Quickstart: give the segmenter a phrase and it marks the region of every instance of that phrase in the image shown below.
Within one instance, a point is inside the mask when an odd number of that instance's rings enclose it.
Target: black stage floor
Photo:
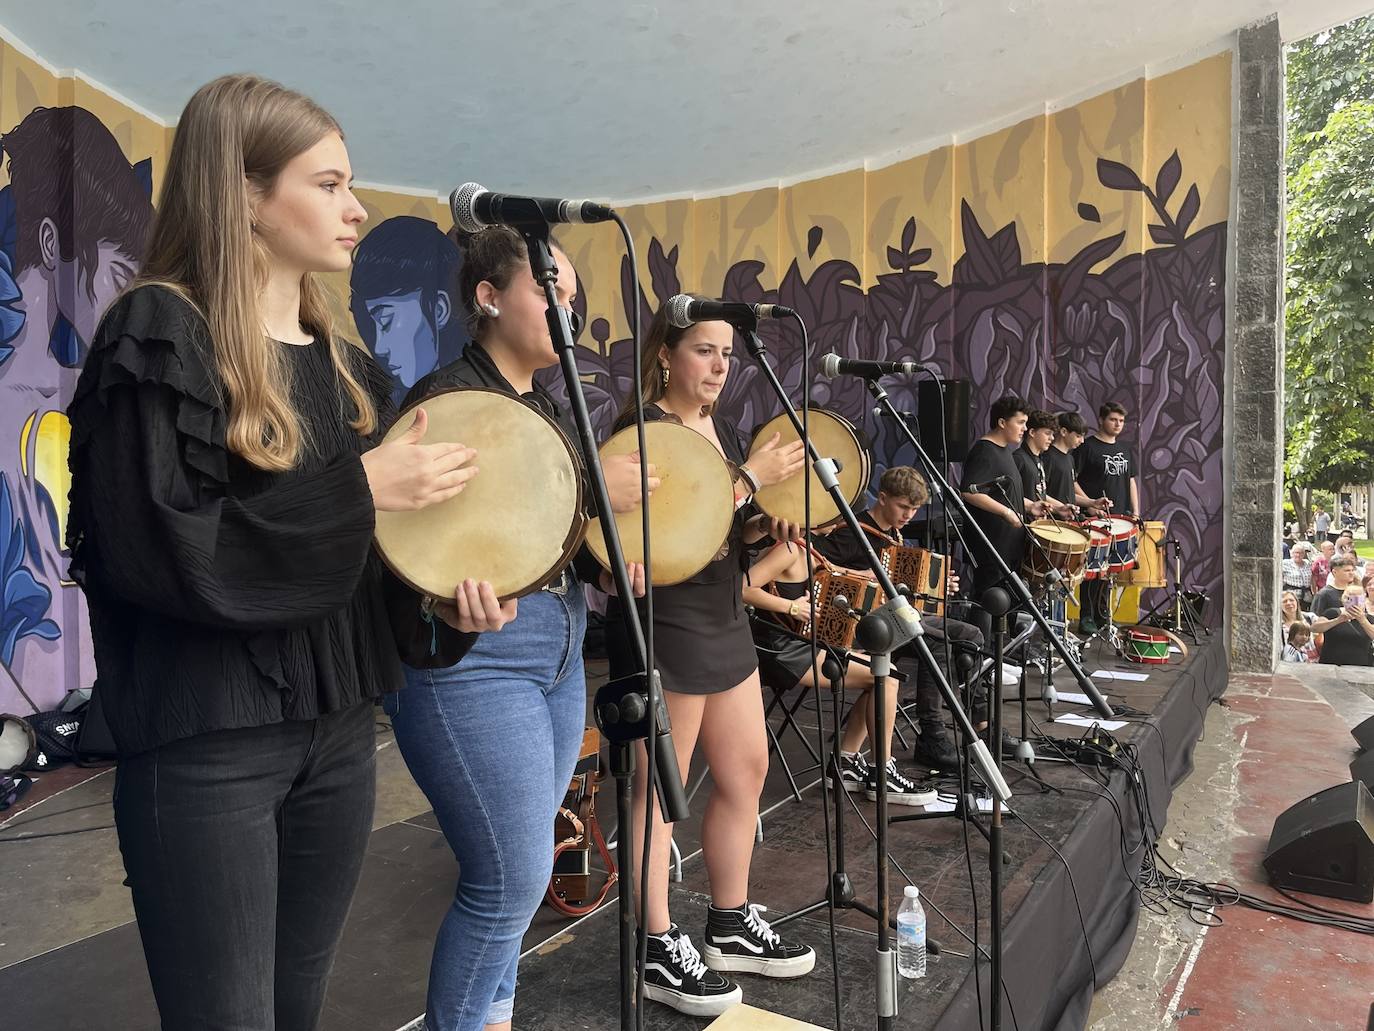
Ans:
[[[1123,830],[1100,788],[1071,767],[1041,761],[1036,768],[1065,794],[1044,793],[1013,766],[1008,774],[1017,818],[1005,822],[1005,981],[1009,1002],[1003,1026],[1020,1030],[1083,1027],[1092,993],[1092,963],[1100,986],[1118,970],[1133,940],[1138,903],[1131,883],[1140,855],[1119,859]],[[455,863],[430,814],[376,829],[333,975],[323,1027],[329,1031],[395,1031],[422,1013],[432,938],[451,898]],[[136,1031],[158,1026],[135,925],[127,923],[0,970],[7,1026],[43,1031],[119,1028]],[[894,898],[910,877],[926,901],[930,936],[946,950],[923,981],[900,983],[898,1027],[913,1029],[977,1027],[977,1002],[967,940],[976,923],[962,823],[947,819],[893,825],[890,836]],[[543,906],[526,938],[514,1024],[524,1030],[616,1027],[616,926],[614,896],[597,913],[574,922]],[[1118,701],[1152,715],[1116,733],[1138,745],[1157,825],[1162,826],[1173,787],[1187,775],[1206,707],[1226,689],[1225,649],[1215,639],[1169,667],[1128,667],[1149,672],[1146,682],[1099,682]],[[828,869],[817,772],[800,773],[808,760],[794,734],[783,735],[785,751],[805,790],[797,803],[775,759],[765,791],[764,842],[756,847],[750,897],[777,916],[822,896]],[[834,1028],[833,972],[838,965],[843,1028],[873,1027],[875,935],[872,920],[852,912],[838,916],[833,963],[825,911],[793,924],[790,931],[817,948],[816,972],[795,982],[743,977],[746,1003]],[[682,883],[672,887],[675,918],[696,938],[703,932],[708,886],[699,856],[699,817],[678,825],[676,836],[685,860]],[[873,805],[858,797],[848,812],[849,870],[859,897],[871,899],[877,868],[871,832]],[[107,822],[111,776],[53,801],[73,808],[73,820]],[[981,835],[969,832],[980,944],[988,939],[988,848]],[[655,1029],[699,1028],[706,1024],[650,1003],[646,1023]],[[1125,841],[1139,833],[1118,773],[1110,791],[1126,816]],[[614,797],[608,786],[600,806],[609,836],[614,827]],[[1128,664],[1090,654],[1087,669],[1127,669]],[[814,738],[815,715],[807,703],[797,716]],[[1020,725],[1019,707],[1007,705],[1004,718],[1014,733]],[[1083,730],[1054,724],[1055,736],[1077,737]],[[1046,728],[1044,706],[1037,701],[1029,710]],[[986,1006],[987,963],[978,964]],[[1033,831],[1060,850],[1067,868]],[[692,809],[700,813],[709,778]],[[1060,675],[1059,690],[1074,690]],[[1092,958],[1083,945],[1086,925]]]

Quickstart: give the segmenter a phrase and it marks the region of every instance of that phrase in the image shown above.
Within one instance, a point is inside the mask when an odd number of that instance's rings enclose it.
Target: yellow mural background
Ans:
[[[789,185],[699,199],[628,205],[621,209],[636,238],[640,282],[656,305],[650,270],[650,245],[656,239],[666,253],[675,249],[680,288],[718,294],[728,268],[745,259],[763,263],[759,278],[765,289],[776,289],[794,261],[804,279],[826,260],[852,261],[866,290],[889,270],[887,249],[901,246],[904,226],[913,215],[918,223],[914,246],[932,251],[925,265],[947,284],[964,249],[959,206],[966,201],[988,235],[1014,221],[1024,262],[1064,262],[1091,241],[1123,231],[1126,243],[1109,261],[1150,249],[1147,202],[1140,194],[1108,190],[1099,184],[1095,162],[1104,157],[1135,168],[1148,181],[1172,151],[1178,149],[1185,171],[1174,205],[1195,180],[1204,201],[1194,227],[1223,222],[1229,217],[1232,55],[1226,51],[1168,75],[1134,81],[1068,107],[883,167],[859,168]],[[173,129],[162,125],[77,77],[59,77],[8,43],[0,42],[0,132],[8,131],[36,106],[78,104],[100,116],[132,164],[150,158],[155,191],[160,186]],[[622,244],[612,227],[565,227],[559,234],[581,276],[590,320],[606,318],[612,342],[629,335],[620,280]],[[450,228],[446,204],[438,198],[374,189],[357,191],[370,215],[363,232],[396,215],[416,215]],[[36,473],[66,513],[65,418],[48,419],[30,429],[40,435]],[[356,338],[348,308],[348,276],[330,275],[337,328]],[[1084,204],[1096,207],[1101,222],[1084,221],[1078,210]],[[813,226],[823,231],[813,254],[807,239]],[[3,412],[1,418],[24,420],[25,412]],[[0,167],[0,187],[8,182],[8,172]],[[355,167],[354,173],[365,181],[368,169]],[[596,346],[591,334],[583,335],[582,344]]]

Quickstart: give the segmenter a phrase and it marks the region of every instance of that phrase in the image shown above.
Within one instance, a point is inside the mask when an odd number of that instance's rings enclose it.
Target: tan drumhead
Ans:
[[[516,398],[486,388],[460,388],[426,398],[421,404],[429,419],[424,443],[460,442],[476,449],[478,473],[456,497],[418,511],[376,513],[376,539],[381,556],[403,581],[433,597],[449,599],[463,580],[489,581],[502,599],[526,595],[549,583],[565,566],[580,543],[583,525],[581,471],[570,442],[552,419]],[[413,408],[400,416],[385,438],[391,440],[407,431],[413,420]]]
[[[661,483],[649,498],[653,585],[667,586],[687,581],[711,562],[726,542],[734,516],[734,482],[725,459],[710,440],[693,429],[662,420],[645,425],[647,457]],[[627,561],[643,562],[642,510],[638,508],[616,516],[619,538]],[[631,453],[638,449],[637,427],[631,426],[613,435],[599,450],[602,457]],[[609,569],[606,547],[599,519],[590,520],[586,543],[598,561]]]
[[[1038,519],[1031,522],[1028,527],[1030,531],[1043,541],[1057,546],[1058,550],[1072,554],[1086,553],[1089,543],[1089,535],[1075,526],[1047,519]]]
[[[809,413],[808,429],[812,445],[821,457],[835,458],[841,467],[837,477],[846,500],[854,507],[861,502],[871,469],[869,457],[852,425],[840,415],[824,410],[814,410]],[[839,511],[807,460],[806,469],[779,483],[761,488],[754,496],[755,503],[767,515],[810,527],[823,526],[839,518]],[[780,446],[796,441],[799,436],[787,415],[783,414],[769,421],[757,432],[751,445],[751,455],[760,448],[776,433],[780,434]],[[811,478],[811,519],[805,513],[805,481],[803,472]]]

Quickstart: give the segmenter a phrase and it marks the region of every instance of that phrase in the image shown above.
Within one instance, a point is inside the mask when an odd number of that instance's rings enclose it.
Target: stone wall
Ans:
[[[1229,568],[1226,629],[1233,671],[1271,672],[1278,654],[1277,613],[1281,573],[1278,544],[1281,533],[1283,356],[1282,296],[1284,184],[1284,81],[1282,45],[1276,16],[1241,29],[1236,52],[1234,206],[1232,226],[1232,311],[1226,398]]]

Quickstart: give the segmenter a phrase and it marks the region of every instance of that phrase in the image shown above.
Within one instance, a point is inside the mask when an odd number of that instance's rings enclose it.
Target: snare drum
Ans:
[[[809,415],[808,429],[812,446],[821,457],[834,459],[838,466],[837,480],[850,507],[859,507],[870,478],[871,464],[869,453],[855,427],[840,415],[824,410],[812,410]],[[755,493],[753,500],[766,515],[811,528],[825,526],[839,518],[839,511],[812,468],[808,457],[805,469],[777,484],[765,486]],[[800,439],[789,417],[784,414],[771,420],[758,430],[751,443],[750,454],[754,453],[776,433],[780,434],[779,447]],[[805,482],[803,472],[811,477],[811,510],[808,516],[805,506]]]
[[[515,397],[489,388],[457,388],[429,396],[400,416],[385,438],[388,442],[410,430],[414,408],[423,407],[429,418],[424,443],[462,443],[477,450],[481,469],[457,496],[420,510],[376,512],[375,540],[382,558],[403,582],[431,598],[452,599],[462,580],[488,581],[502,601],[532,593],[557,578],[580,546],[585,529],[580,463],[567,437],[551,418]]]
[[[1047,586],[1049,571],[1054,570],[1060,574],[1064,586],[1070,590],[1085,576],[1085,565],[1090,542],[1089,534],[1076,526],[1047,519],[1037,519],[1027,526],[1032,537],[1021,573],[1033,589]]]
[[[1079,524],[1079,529],[1089,537],[1084,567],[1084,580],[1090,580],[1105,578],[1110,557],[1112,540],[1108,520],[1089,520]]]
[[[1122,652],[1129,661],[1145,664],[1166,664],[1169,660],[1170,637],[1160,631],[1139,627],[1129,627],[1122,630]]]
[[[646,461],[654,465],[661,484],[648,498],[653,585],[668,586],[684,582],[705,568],[725,545],[733,522],[735,507],[733,477],[724,458],[707,436],[678,423],[662,420],[645,424]],[[643,562],[643,511],[639,506],[615,518],[626,562]],[[637,428],[631,425],[613,435],[599,450],[602,457],[632,453],[638,448]],[[586,536],[588,548],[603,567],[609,568],[607,550],[599,519],[592,519]]]
[[[1111,542],[1111,552],[1108,564],[1108,571],[1112,574],[1121,574],[1135,567],[1138,548],[1139,528],[1134,520],[1121,517],[1112,517],[1108,520],[1110,524]]]

